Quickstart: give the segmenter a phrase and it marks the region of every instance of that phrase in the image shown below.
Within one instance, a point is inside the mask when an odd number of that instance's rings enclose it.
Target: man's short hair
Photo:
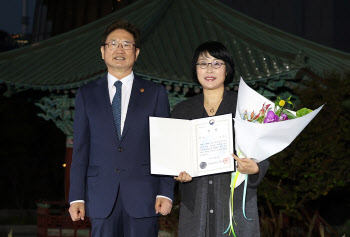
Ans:
[[[118,29],[122,29],[128,32],[133,35],[135,42],[135,46],[136,48],[140,48],[140,31],[137,26],[123,19],[119,19],[111,23],[105,30],[102,36],[101,46],[104,46],[106,42],[108,35],[113,32],[113,31]]]

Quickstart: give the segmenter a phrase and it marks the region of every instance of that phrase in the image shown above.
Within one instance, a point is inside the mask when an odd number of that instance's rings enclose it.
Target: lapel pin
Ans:
[[[141,87],[140,92],[144,92],[144,89],[142,88]]]

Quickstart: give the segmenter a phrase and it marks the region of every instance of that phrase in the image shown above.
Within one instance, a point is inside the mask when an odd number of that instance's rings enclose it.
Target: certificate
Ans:
[[[193,177],[225,172],[235,171],[235,163],[232,156],[233,150],[232,114],[223,115],[191,120],[151,117],[149,118],[150,124],[150,140],[151,162],[151,174],[178,176],[181,171],[185,171]]]

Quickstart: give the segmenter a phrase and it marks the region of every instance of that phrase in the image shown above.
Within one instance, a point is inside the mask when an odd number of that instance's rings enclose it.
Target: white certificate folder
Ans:
[[[231,154],[233,154],[233,145],[232,114],[223,115],[191,120],[166,118],[150,117],[150,139],[151,161],[151,174],[178,176],[181,171],[185,171],[193,177],[226,172],[235,171],[235,163]]]

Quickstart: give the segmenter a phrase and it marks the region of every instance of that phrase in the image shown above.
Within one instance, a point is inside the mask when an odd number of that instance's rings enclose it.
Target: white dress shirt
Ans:
[[[114,84],[118,79],[122,82],[122,95],[121,100],[122,98],[121,107],[121,134],[122,134],[125,121],[129,104],[132,87],[134,79],[134,75],[132,71],[129,75],[121,79],[116,78],[109,73],[108,73],[107,77],[108,83],[108,88],[110,100],[111,104],[112,104],[113,99],[116,92],[116,88]],[[69,203],[71,204],[75,202],[84,202],[84,200],[76,200]],[[171,199],[165,196],[159,195],[157,197],[163,197],[168,199],[172,201]]]
[[[116,88],[114,84],[118,79],[122,82],[122,92],[121,101],[122,99],[121,106],[121,134],[122,134],[125,121],[127,113],[130,97],[134,78],[134,75],[132,71],[129,75],[121,79],[116,78],[109,73],[108,73],[107,77],[108,83],[108,88],[110,100],[111,104],[112,104],[113,99],[116,92]]]

